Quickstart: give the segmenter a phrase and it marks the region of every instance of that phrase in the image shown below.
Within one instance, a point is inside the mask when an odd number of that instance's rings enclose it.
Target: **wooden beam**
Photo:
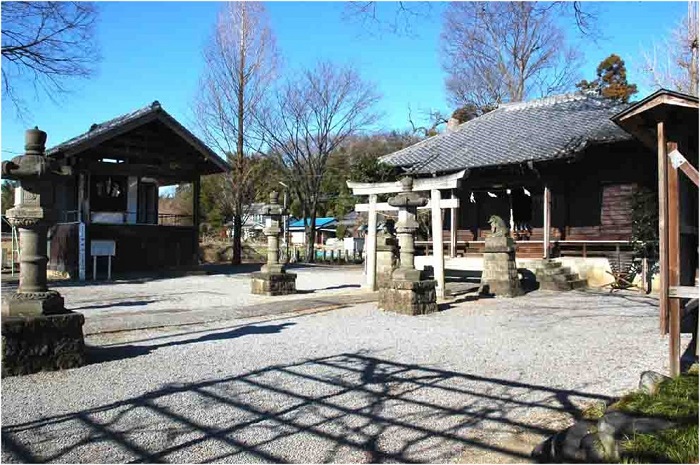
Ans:
[[[441,299],[445,297],[445,280],[443,244],[442,212],[440,207],[441,199],[441,193],[439,189],[433,189],[431,192],[431,203],[433,207],[431,212],[432,220],[433,250],[433,257],[434,277],[437,282],[436,291],[436,296]]]
[[[667,251],[668,267],[668,288],[680,285],[680,247],[679,212],[680,208],[679,199],[678,172],[673,166],[670,158],[666,158],[667,168],[668,194],[668,208],[667,212],[668,224],[668,247]],[[669,312],[669,351],[671,376],[676,376],[680,374],[680,303],[678,299],[673,299],[668,302]],[[666,146],[667,153],[677,150],[677,144],[669,141]]]
[[[460,203],[458,199],[442,199],[440,202],[440,208],[445,209],[449,208],[454,209],[458,208]],[[398,207],[394,207],[385,202],[380,203],[376,203],[375,210],[378,211],[399,211]],[[364,212],[369,211],[369,204],[355,204],[355,212]],[[427,206],[418,207],[418,209],[432,209],[432,204],[430,200],[426,205]]]
[[[365,263],[366,267],[366,285],[369,290],[373,291],[377,290],[376,281],[376,261],[377,227],[377,213],[376,208],[377,194],[369,194],[369,208],[368,229],[366,234],[365,245],[366,259]]]
[[[699,177],[698,170],[696,170],[678,150],[676,145],[674,143],[675,148],[672,150],[669,149],[668,157],[671,162],[672,168],[677,169],[681,169],[692,182],[698,187],[699,183]]]
[[[676,299],[685,298],[692,299],[696,299],[700,297],[700,288],[691,286],[669,286],[669,297]]]
[[[543,233],[544,237],[543,246],[543,259],[550,259],[551,223],[551,192],[548,186],[545,185],[544,189],[543,200],[544,205],[543,209],[544,213],[543,224]]]
[[[451,208],[450,213],[450,257],[453,258],[456,256],[457,230],[458,229],[457,220],[458,222],[457,208]],[[451,192],[451,200],[455,200],[458,202],[454,189]]]
[[[200,178],[198,175],[193,182],[193,224],[194,228],[193,239],[193,251],[194,255],[193,259],[193,263],[197,265],[199,264],[199,235],[200,213],[200,193],[201,183]]]
[[[436,189],[453,189],[459,187],[460,182],[467,172],[467,170],[463,170],[459,172],[432,178],[414,178],[412,192],[429,191]],[[353,191],[353,195],[364,195],[394,193],[402,192],[402,187],[400,181],[393,182],[373,183],[363,183],[350,181],[346,181],[347,186]]]
[[[668,187],[667,178],[667,167],[666,140],[664,122],[657,122],[657,157],[659,209],[659,259],[660,281],[660,328],[662,334],[666,334],[668,327],[668,249],[667,218],[667,191]]]

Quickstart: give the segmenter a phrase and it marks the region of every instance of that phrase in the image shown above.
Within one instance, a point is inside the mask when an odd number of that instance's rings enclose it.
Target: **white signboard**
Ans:
[[[114,256],[116,253],[116,244],[114,240],[91,240],[91,256]]]
[[[86,232],[85,223],[81,222],[79,224],[79,281],[85,281],[86,265]]]

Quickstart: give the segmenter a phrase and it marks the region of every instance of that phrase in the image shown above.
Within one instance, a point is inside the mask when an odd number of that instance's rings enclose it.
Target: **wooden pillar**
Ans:
[[[443,230],[441,205],[441,193],[439,189],[431,189],[431,196],[432,231],[433,239],[433,256],[434,278],[437,282],[436,291],[437,298],[444,298],[445,294],[445,280],[444,263],[443,240]]]
[[[199,264],[199,237],[200,215],[200,177],[198,174],[193,181],[193,225],[194,229],[193,238],[193,258],[192,262],[195,266]]]
[[[658,151],[657,155],[659,210],[659,259],[660,281],[660,319],[661,333],[665,334],[668,327],[668,270],[668,256],[667,213],[667,170],[668,166],[666,148],[666,140],[663,122],[657,122],[657,145]]]
[[[456,256],[457,229],[458,228],[457,221],[458,216],[457,213],[458,212],[457,208],[451,208],[450,211],[450,257],[453,258]],[[451,199],[457,199],[453,188],[451,194]]]
[[[544,205],[543,210],[544,214],[543,225],[544,232],[543,243],[543,259],[550,259],[550,241],[551,219],[551,192],[548,186],[545,185],[544,189],[543,198]]]
[[[680,217],[679,212],[680,208],[679,201],[678,172],[672,165],[670,160],[666,157],[668,189],[667,229],[668,239],[667,259],[668,263],[668,286],[680,286],[680,230],[679,223]],[[668,301],[669,313],[669,351],[671,376],[676,376],[680,374],[680,299],[674,298]],[[667,154],[677,149],[677,144],[670,141],[667,145]]]
[[[376,284],[376,266],[377,216],[376,211],[377,195],[375,194],[369,194],[368,228],[365,241],[366,263],[366,286],[369,290],[374,291],[377,289]]]

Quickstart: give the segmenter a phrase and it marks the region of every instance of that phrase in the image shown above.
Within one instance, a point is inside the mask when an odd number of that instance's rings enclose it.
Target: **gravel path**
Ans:
[[[583,292],[559,293],[538,291],[521,298],[472,300],[467,296],[447,310],[431,315],[411,317],[380,312],[370,303],[333,311],[205,325],[172,331],[152,330],[88,337],[93,356],[102,361],[74,370],[2,379],[2,461],[103,462],[156,461],[179,462],[435,462],[468,461],[489,452],[518,461],[527,461],[527,453],[511,445],[513,436],[528,434],[541,439],[571,420],[571,413],[582,405],[635,388],[641,370],[666,370],[666,340],[658,334],[657,300],[636,294]]]

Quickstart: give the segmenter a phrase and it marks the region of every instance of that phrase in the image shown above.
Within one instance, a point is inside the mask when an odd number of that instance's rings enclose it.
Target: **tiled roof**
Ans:
[[[555,159],[571,156],[592,144],[613,142],[633,139],[630,135],[610,121],[610,117],[626,107],[608,100],[581,94],[566,94],[531,101],[500,105],[497,109],[460,125],[453,131],[443,133],[381,158],[381,161],[390,165],[405,167],[410,171],[419,174],[456,171],[463,169]]]
[[[119,132],[120,127],[137,120],[153,115],[172,127],[177,128],[185,140],[213,161],[213,163],[221,169],[226,171],[230,170],[230,166],[210,149],[210,148],[168,113],[164,110],[158,101],[155,101],[147,106],[99,124],[93,124],[87,132],[83,133],[47,150],[46,155],[50,156],[73,149],[78,148],[83,144],[97,137],[114,131],[116,136]]]

